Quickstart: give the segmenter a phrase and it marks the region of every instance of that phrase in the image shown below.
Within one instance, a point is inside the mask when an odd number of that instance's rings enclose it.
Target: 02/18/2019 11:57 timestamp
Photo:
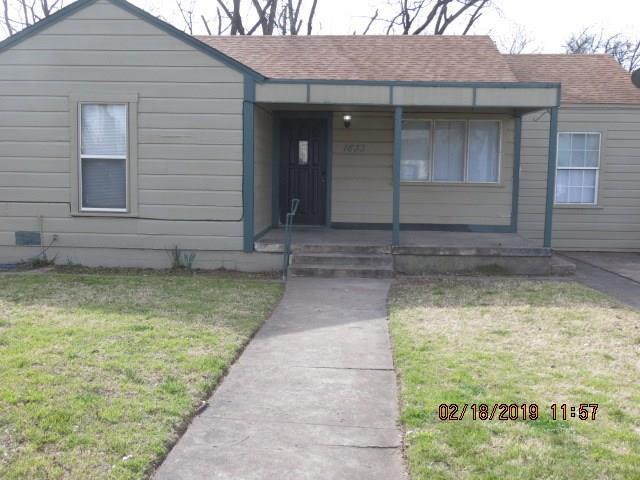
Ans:
[[[475,420],[538,420],[540,413],[538,404],[515,404],[497,403],[492,405],[488,404],[440,404],[438,410],[438,415],[441,421],[451,421],[462,420],[466,417]],[[549,406],[552,420],[569,420],[575,418],[582,420],[595,420],[598,409],[598,404],[591,404],[583,403],[576,406],[555,403]]]

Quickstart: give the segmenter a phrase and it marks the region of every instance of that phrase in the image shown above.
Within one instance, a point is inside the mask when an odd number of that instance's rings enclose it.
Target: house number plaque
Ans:
[[[366,149],[366,145],[362,143],[347,143],[349,144],[344,144],[343,151],[345,153],[365,153]]]

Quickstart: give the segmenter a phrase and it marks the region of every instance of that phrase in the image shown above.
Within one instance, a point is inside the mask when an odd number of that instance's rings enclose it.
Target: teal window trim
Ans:
[[[397,105],[394,110],[394,137],[393,160],[393,212],[392,245],[396,246],[400,245],[400,189],[401,185],[400,178],[400,174],[402,150],[402,142],[401,138],[402,132],[402,126],[403,108]]]
[[[246,74],[244,80],[243,123],[243,234],[243,252],[250,253],[254,251],[254,186],[255,182],[254,175],[254,137],[255,115],[255,81],[252,75]]]
[[[551,107],[550,112],[549,145],[548,156],[547,178],[544,229],[544,235],[543,246],[546,248],[551,248],[552,242],[553,211],[555,192],[555,180],[556,174],[557,152],[558,126],[558,107]]]

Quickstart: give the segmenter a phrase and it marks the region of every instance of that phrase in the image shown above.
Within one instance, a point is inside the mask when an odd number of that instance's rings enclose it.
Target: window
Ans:
[[[500,138],[500,122],[492,120],[404,120],[403,124],[402,137],[401,181],[489,183],[497,183],[499,176]]]
[[[466,129],[466,121],[435,121],[434,149],[434,172],[433,177],[434,181],[455,181],[460,182],[464,180],[464,173]]]
[[[557,168],[556,183],[556,204],[597,204],[597,188],[600,164],[600,133],[563,133],[558,134]]]
[[[80,209],[84,211],[126,212],[128,207],[127,200],[128,128],[128,104],[102,104],[80,103],[79,116],[79,132]]]
[[[470,121],[469,126],[468,161],[468,180],[472,182],[496,182],[498,178],[498,160],[500,149],[500,131],[498,122],[492,121]]]
[[[430,180],[429,169],[431,149],[431,122],[421,121],[404,121],[402,131],[402,145],[401,176],[402,180],[415,181],[426,181]]]

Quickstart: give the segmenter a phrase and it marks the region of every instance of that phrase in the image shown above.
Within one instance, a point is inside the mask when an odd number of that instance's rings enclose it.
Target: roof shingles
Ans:
[[[610,55],[540,54],[504,55],[519,81],[561,82],[562,103],[569,104],[640,104],[640,88],[636,88],[632,83],[628,72],[622,68]]]
[[[631,83],[629,74],[609,55],[570,55],[564,54],[502,55],[489,36],[325,36],[219,36],[197,37],[201,41],[270,79],[454,82],[546,82],[561,83],[563,104],[640,104],[640,90]]]
[[[256,37],[226,36],[196,37],[200,40],[257,71],[269,78],[384,81],[501,82],[516,82],[517,79],[489,36],[319,36],[260,36]]]

